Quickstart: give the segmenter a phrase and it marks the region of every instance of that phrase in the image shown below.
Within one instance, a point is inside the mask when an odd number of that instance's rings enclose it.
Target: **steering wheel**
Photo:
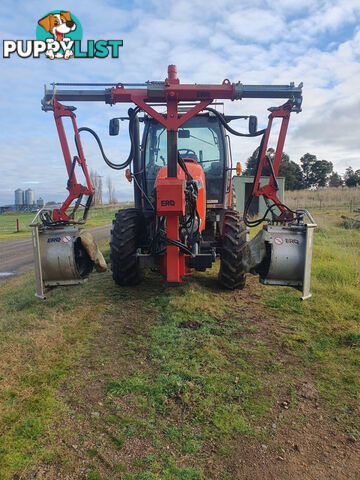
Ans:
[[[178,150],[181,156],[191,158],[197,159],[197,155],[195,151],[191,149],[189,149],[183,148]],[[183,154],[180,152],[184,152]],[[187,156],[192,155],[189,157]]]

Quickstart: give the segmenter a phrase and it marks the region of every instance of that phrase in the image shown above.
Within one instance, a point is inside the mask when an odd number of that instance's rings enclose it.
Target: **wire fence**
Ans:
[[[18,218],[12,218],[10,219],[1,219],[0,224],[0,233],[8,233],[19,232],[20,230],[20,222]]]
[[[337,188],[333,187],[331,188],[320,188],[316,190],[309,190],[287,191],[285,193],[285,201],[288,206],[293,209],[301,207],[308,208],[321,208],[319,209],[330,207],[345,207],[351,212],[356,208],[360,207],[360,187],[339,187]]]

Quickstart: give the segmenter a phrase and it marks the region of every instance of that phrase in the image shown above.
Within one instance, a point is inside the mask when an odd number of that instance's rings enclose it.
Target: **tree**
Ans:
[[[290,160],[289,155],[283,152],[280,166],[279,171],[279,177],[285,177],[285,188],[288,190],[294,190],[301,189],[303,184],[303,177],[301,169],[299,165],[294,162]],[[248,159],[246,164],[246,168],[243,174],[254,176],[256,172],[258,160],[259,146]],[[273,163],[275,152],[273,148],[269,148],[266,153],[269,158]],[[267,164],[263,170],[262,174],[265,176],[269,176],[271,173],[270,168]]]
[[[319,187],[324,187],[328,184],[330,174],[333,172],[333,166],[331,162],[324,160],[316,160],[313,164],[311,168],[311,186],[318,188]]]
[[[257,147],[252,154],[247,160],[246,165],[246,167],[243,173],[243,175],[254,176],[256,173],[257,166],[258,162],[259,148],[261,147]],[[266,166],[263,171],[263,175],[268,175],[269,170],[269,166]]]
[[[97,171],[91,170],[90,173],[90,179],[95,191],[95,193],[93,201],[93,205],[101,205],[102,203],[102,178],[98,173]]]
[[[301,169],[299,165],[293,161],[288,158],[283,160],[282,160],[279,171],[279,177],[285,177],[285,190],[299,190],[303,188],[303,174]]]
[[[324,160],[318,160],[316,156],[308,153],[306,153],[300,160],[302,166],[304,181],[304,188],[319,187],[325,187],[329,180],[330,175],[333,171],[333,166],[331,162]]]
[[[354,187],[360,184],[360,170],[358,170],[354,171],[350,165],[346,170],[345,173],[344,177],[345,183],[348,187]]]
[[[330,177],[329,182],[329,186],[332,187],[338,187],[342,186],[344,182],[340,175],[336,172],[334,172]]]
[[[254,176],[256,173],[258,161],[259,149],[261,147],[257,147],[252,154],[248,159],[246,163],[246,168],[243,174],[245,175]],[[273,163],[275,152],[273,148],[268,148],[266,154],[271,160]],[[270,167],[267,165],[263,168],[262,175],[264,176],[269,176],[271,173]],[[283,151],[282,158],[282,162],[288,160],[289,160],[289,156]]]
[[[303,174],[304,188],[306,189],[311,187],[312,185],[312,179],[311,175],[312,171],[312,167],[316,160],[316,156],[309,153],[307,153],[301,157],[300,161],[302,168]]]
[[[115,190],[113,186],[112,180],[110,176],[108,176],[107,179],[108,198],[108,203],[111,204],[116,203],[115,194]]]

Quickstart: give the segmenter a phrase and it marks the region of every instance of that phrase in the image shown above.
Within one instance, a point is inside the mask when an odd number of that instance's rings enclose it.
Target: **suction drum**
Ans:
[[[89,255],[82,244],[79,234],[79,229],[75,226],[45,230],[40,231],[39,240],[43,280],[46,286],[68,285],[79,283],[89,275],[93,268],[93,263]]]
[[[266,263],[265,267],[260,274],[260,279],[261,283],[269,285],[278,285],[291,286],[303,291],[303,299],[310,297],[310,283],[313,231],[314,224],[301,224],[299,225],[290,225],[284,226],[268,225],[265,235],[266,257]]]

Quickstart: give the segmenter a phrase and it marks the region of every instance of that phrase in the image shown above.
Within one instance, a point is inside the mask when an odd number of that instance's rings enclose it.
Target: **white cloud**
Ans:
[[[224,18],[223,22],[221,25],[222,30],[235,37],[244,40],[260,43],[264,43],[277,40],[286,27],[283,18],[277,13],[273,11],[257,8],[243,9],[245,8],[239,8],[238,10],[231,13],[228,18]]]

